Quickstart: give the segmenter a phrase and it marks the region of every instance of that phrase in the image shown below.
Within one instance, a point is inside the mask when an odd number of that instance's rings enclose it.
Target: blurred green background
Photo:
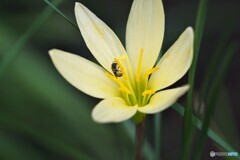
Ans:
[[[91,118],[91,110],[100,100],[88,96],[74,88],[63,79],[53,66],[48,54],[49,49],[56,48],[77,54],[95,61],[85,44],[79,31],[77,30],[61,16],[54,11],[42,0],[23,0],[19,1],[9,0],[1,0],[0,5],[0,160],[80,160],[84,159],[115,160],[134,159],[134,127],[131,121],[115,124],[95,124]],[[227,48],[232,42],[240,43],[240,0],[213,0],[209,2],[205,28],[202,43],[199,54],[199,60],[197,64],[195,98],[194,103],[198,103],[198,98],[204,79],[208,78],[214,84],[214,74],[206,74],[212,65],[216,73],[223,63]],[[239,99],[240,83],[240,58],[238,49],[232,60],[218,94],[215,114],[211,127],[240,152],[240,104]],[[163,0],[166,18],[166,27],[162,51],[165,52],[187,26],[194,26],[197,10],[198,0]],[[80,2],[86,6],[114,30],[124,44],[126,23],[132,2],[132,0],[81,0]],[[182,121],[182,116],[172,109],[168,109],[162,113],[161,140],[161,157],[168,160],[179,158],[180,148]],[[153,115],[147,118],[147,136],[148,144],[144,151],[146,159],[154,158],[154,145]],[[58,8],[75,22],[74,9],[75,0],[59,0]],[[208,139],[204,149],[202,159],[208,159],[210,150],[221,151],[221,147],[217,146],[212,140]],[[177,86],[187,83],[187,75],[175,85]],[[180,101],[184,105],[185,96]]]

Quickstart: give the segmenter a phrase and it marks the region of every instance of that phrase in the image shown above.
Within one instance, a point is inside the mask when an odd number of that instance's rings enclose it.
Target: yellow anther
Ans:
[[[159,68],[160,67],[155,67],[153,68],[152,68],[146,72],[144,73],[143,78],[145,78],[152,74],[154,72],[158,70]]]
[[[106,71],[106,76],[118,84],[120,87],[119,89],[122,91],[126,92],[128,94],[133,94],[131,92],[121,81],[111,74],[107,72]]]
[[[142,47],[140,53],[139,58],[137,71],[136,80],[138,83],[140,80],[140,76],[142,68],[142,61],[144,49]]]
[[[145,90],[142,94],[142,96],[149,95],[151,95],[155,93],[155,91],[153,90]]]

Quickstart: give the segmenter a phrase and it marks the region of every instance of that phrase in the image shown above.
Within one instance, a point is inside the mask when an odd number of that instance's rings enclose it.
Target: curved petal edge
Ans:
[[[96,105],[92,112],[92,117],[95,122],[102,123],[119,122],[124,121],[130,118],[135,114],[137,110],[137,106],[128,106],[123,99],[122,99],[118,97],[114,97],[116,98],[111,98],[103,100]]]
[[[126,46],[129,57],[132,62],[134,62],[139,59],[141,49],[143,49],[143,73],[152,68],[156,61],[160,51],[163,39],[164,34],[165,22],[165,18],[163,6],[161,0],[134,0],[132,6],[129,16],[127,24],[126,37]],[[137,70],[137,63],[133,63],[134,72]]]
[[[71,84],[83,92],[91,96],[98,98],[106,98],[110,97],[119,96],[120,92],[117,85],[106,76],[105,73],[106,72],[103,68],[88,60],[79,56],[66,52],[57,49],[53,49],[49,51],[50,56],[55,66],[62,76]]]
[[[149,114],[153,114],[164,110],[169,107],[174,103],[178,100],[177,99],[187,92],[188,88],[189,90],[189,85],[184,85],[186,86],[179,87],[177,88],[164,90],[159,92],[152,96],[152,97],[150,100],[149,104],[143,107],[139,107],[138,110],[139,111],[143,113]]]
[[[121,55],[126,53],[126,52],[120,41],[113,31],[101,20],[87,8],[80,3],[76,2],[78,3],[75,3],[75,14],[78,26],[85,42],[88,48],[101,65],[110,72],[112,72],[111,69],[111,65],[115,57],[116,58],[121,56]]]
[[[167,87],[171,85],[177,81],[184,76],[190,67],[192,62],[193,56],[193,49],[194,33],[192,27],[188,27],[181,35],[178,39],[163,56],[158,63],[157,66],[159,69],[151,75],[149,82],[149,84],[150,88],[156,91]]]

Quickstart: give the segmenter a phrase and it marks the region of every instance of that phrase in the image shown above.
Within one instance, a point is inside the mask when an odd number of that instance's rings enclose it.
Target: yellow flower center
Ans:
[[[120,57],[119,58],[115,58],[113,62],[112,69],[114,74],[107,72],[106,75],[108,77],[112,80],[119,85],[119,90],[121,90],[123,99],[125,100],[127,104],[132,106],[134,105],[143,106],[147,104],[148,104],[150,98],[155,92],[155,91],[148,88],[148,80],[150,75],[154,72],[158,70],[160,68],[154,67],[142,74],[142,63],[144,51],[143,47],[140,51],[139,59],[138,60],[138,64],[135,76],[135,79],[132,72],[131,65],[126,54],[124,54]]]

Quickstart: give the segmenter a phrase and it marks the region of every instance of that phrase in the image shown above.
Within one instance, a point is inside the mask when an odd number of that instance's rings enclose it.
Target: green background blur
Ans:
[[[1,0],[0,5],[0,63],[9,54],[17,54],[16,58],[11,58],[10,65],[6,65],[0,76],[0,160],[74,160],[80,159],[123,160],[133,159],[134,153],[134,126],[130,121],[116,124],[95,124],[91,118],[91,111],[99,99],[92,98],[84,94],[73,87],[63,79],[53,66],[48,54],[49,49],[56,48],[77,54],[94,61],[93,57],[87,48],[79,31],[77,30],[61,16],[50,8],[46,9],[48,5],[40,0],[23,0],[19,1],[9,0]],[[221,65],[225,49],[229,43],[240,39],[240,0],[211,0],[209,4],[205,28],[197,66],[196,78],[195,103],[203,80],[211,63],[211,59],[218,58],[217,67]],[[240,59],[239,50],[233,59],[224,80],[219,93],[216,110],[212,124],[212,128],[240,152],[240,104],[239,99],[240,83]],[[186,27],[194,25],[197,10],[198,0],[163,0],[166,18],[166,27],[162,51],[165,52],[174,42]],[[124,44],[126,23],[132,2],[132,0],[82,0],[81,2],[114,30]],[[182,117],[171,108],[163,112],[161,132],[161,158],[166,159],[178,159],[180,152],[180,146],[182,122]],[[148,116],[147,123],[147,134],[148,146],[144,153],[147,158],[154,154],[152,143],[154,143],[153,116]],[[63,0],[58,8],[75,22],[74,9],[75,0]],[[210,150],[218,151],[222,150],[208,138],[203,154],[203,159],[208,159]],[[175,85],[177,86],[187,83],[187,75]],[[184,97],[179,100],[184,106]],[[220,53],[214,56],[216,50]]]

